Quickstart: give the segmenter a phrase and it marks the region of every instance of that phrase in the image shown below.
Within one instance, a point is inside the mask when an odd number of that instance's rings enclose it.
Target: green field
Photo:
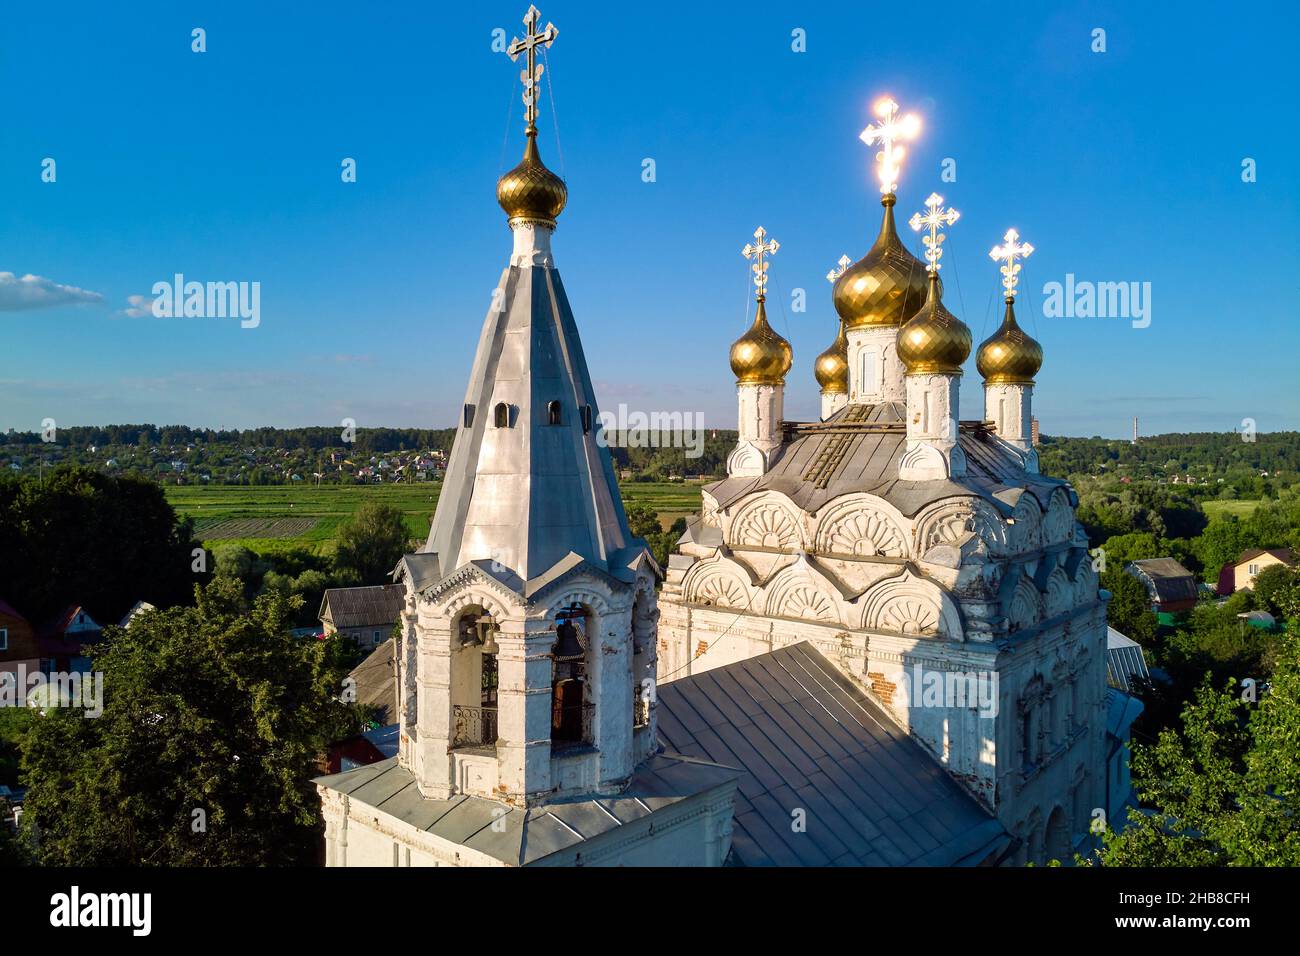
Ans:
[[[241,486],[165,486],[166,497],[180,515],[194,518],[197,535],[206,546],[243,546],[261,552],[306,548],[320,554],[333,552],[341,525],[365,501],[380,501],[401,510],[412,538],[422,540],[427,536],[441,486],[440,482],[403,485]],[[666,528],[679,516],[696,513],[701,505],[699,484],[630,482],[621,486],[626,505],[644,504],[657,512]]]
[[[1250,516],[1262,502],[1258,500],[1207,500],[1202,502],[1202,508],[1208,517],[1212,519],[1221,516],[1234,515],[1240,518],[1245,518]]]

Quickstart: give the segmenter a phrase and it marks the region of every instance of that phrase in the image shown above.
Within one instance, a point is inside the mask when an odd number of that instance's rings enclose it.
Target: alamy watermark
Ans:
[[[617,412],[601,411],[597,417],[596,441],[602,447],[657,448],[684,448],[686,459],[699,459],[704,453],[705,431],[702,412],[652,412],[630,411],[625,403],[620,403]]]
[[[97,718],[103,715],[103,672],[28,672],[26,664],[18,664],[15,670],[0,672],[0,707],[66,708],[83,708],[85,719]]]
[[[177,273],[170,282],[165,280],[154,283],[150,293],[154,296],[150,311],[156,318],[240,318],[241,328],[256,328],[260,323],[260,281],[201,282],[185,280],[183,274]]]
[[[1045,297],[1043,309],[1046,318],[1131,318],[1132,328],[1147,328],[1151,322],[1151,282],[1096,282],[1076,279],[1074,273],[1067,273],[1064,283],[1054,281],[1045,283],[1042,290]]]
[[[926,670],[917,662],[910,669],[904,668],[897,681],[894,693],[894,706],[906,709],[919,708],[969,708],[977,710],[981,718],[996,718],[999,708],[999,675],[997,671]]]

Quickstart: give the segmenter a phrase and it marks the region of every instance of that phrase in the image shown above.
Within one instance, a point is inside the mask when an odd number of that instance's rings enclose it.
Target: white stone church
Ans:
[[[531,9],[511,55],[525,54],[526,146],[522,162],[498,181],[497,194],[513,235],[513,251],[484,324],[430,538],[396,570],[407,594],[395,664],[401,740],[397,758],[320,779],[328,866],[815,865],[997,865],[1070,858],[1097,817],[1121,819],[1128,778],[1119,771],[1131,715],[1108,723],[1105,607],[1067,483],[1040,475],[1030,437],[1031,397],[1043,350],[1018,327],[1013,308],[1019,261],[1032,250],[1011,232],[995,252],[1003,261],[1006,319],[976,355],[986,400],[972,422],[959,417],[957,382],[971,350],[970,330],[942,304],[940,226],[957,218],[931,197],[926,267],[905,249],[894,224],[897,143],[909,130],[890,105],[871,134],[880,142],[883,220],[875,245],[834,279],[840,333],[815,364],[824,402],[821,422],[785,422],[781,404],[792,351],[765,319],[766,268],[777,247],[760,229],[750,247],[757,290],[755,323],[731,350],[739,398],[739,443],[664,570],[629,530],[574,319],[550,249],[567,186],[542,163],[536,142],[536,52],[557,36]]]

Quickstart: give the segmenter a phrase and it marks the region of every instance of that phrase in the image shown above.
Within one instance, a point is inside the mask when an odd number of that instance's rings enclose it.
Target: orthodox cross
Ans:
[[[514,63],[521,53],[526,53],[526,68],[520,74],[524,85],[523,101],[526,107],[527,129],[536,130],[537,106],[537,98],[539,91],[539,82],[544,69],[536,60],[536,48],[549,46],[558,36],[558,29],[549,21],[544,30],[538,32],[537,28],[541,16],[536,7],[531,5],[523,20],[526,30],[524,38],[514,38],[506,51]]]
[[[779,248],[779,244],[776,240],[765,241],[766,233],[764,228],[759,226],[754,233],[755,243],[747,243],[742,250],[742,254],[748,259],[755,260],[752,269],[754,273],[754,283],[757,289],[757,296],[760,300],[765,297],[768,264],[763,257],[775,254]]]
[[[990,258],[1004,263],[999,270],[1003,277],[1002,282],[1008,301],[1015,297],[1019,271],[1022,265],[1015,260],[1028,257],[1035,250],[1031,244],[1019,242],[1019,235],[1016,229],[1012,228],[1006,231],[1003,244],[994,247],[990,252]]]
[[[961,213],[951,208],[943,208],[943,197],[934,192],[925,200],[928,211],[925,215],[916,212],[908,222],[914,232],[926,228],[929,234],[923,237],[923,243],[925,247],[925,257],[929,263],[928,271],[934,274],[940,269],[939,260],[942,255],[942,246],[945,236],[939,231],[941,227],[950,226],[959,219]]]
[[[874,111],[881,121],[879,125],[870,125],[860,133],[860,139],[869,146],[879,143],[881,148],[876,157],[882,194],[891,194],[896,190],[900,164],[905,152],[899,141],[915,139],[920,130],[920,119],[913,113],[898,117],[898,104],[886,95],[874,105]]]
[[[852,260],[846,255],[842,255],[837,262],[837,268],[834,268],[827,273],[826,278],[829,282],[834,283],[847,269],[852,264]]]

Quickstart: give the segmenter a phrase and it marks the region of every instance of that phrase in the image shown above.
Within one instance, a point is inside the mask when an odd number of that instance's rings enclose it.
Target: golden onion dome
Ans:
[[[969,357],[972,346],[972,337],[969,327],[943,306],[937,273],[930,276],[927,300],[917,313],[900,328],[896,342],[897,354],[909,375],[932,374],[961,375],[963,362]]]
[[[750,329],[733,344],[730,351],[730,364],[739,384],[760,384],[777,385],[784,384],[785,375],[791,367],[793,358],[791,344],[768,325],[763,296],[757,299],[757,310],[755,319]]]
[[[863,258],[848,268],[836,281],[833,288],[834,306],[848,329],[900,326],[924,304],[927,293],[927,267],[909,252],[898,237],[892,209],[897,198],[890,192],[881,198],[884,212],[880,234],[871,248]]]
[[[512,222],[534,222],[555,227],[557,218],[567,203],[567,188],[563,180],[547,168],[542,161],[536,143],[537,130],[530,128],[527,132],[527,141],[523,158],[518,165],[503,175],[498,181],[496,193],[498,202]]]
[[[817,357],[814,363],[814,374],[823,393],[847,394],[849,382],[849,368],[847,356],[847,339],[843,324],[841,321],[838,334],[832,345]]]
[[[1004,319],[997,331],[980,345],[977,354],[977,368],[987,384],[1033,384],[1034,377],[1040,369],[1043,361],[1043,351],[1040,344],[1019,327],[1014,314],[1014,298],[1007,297]]]

